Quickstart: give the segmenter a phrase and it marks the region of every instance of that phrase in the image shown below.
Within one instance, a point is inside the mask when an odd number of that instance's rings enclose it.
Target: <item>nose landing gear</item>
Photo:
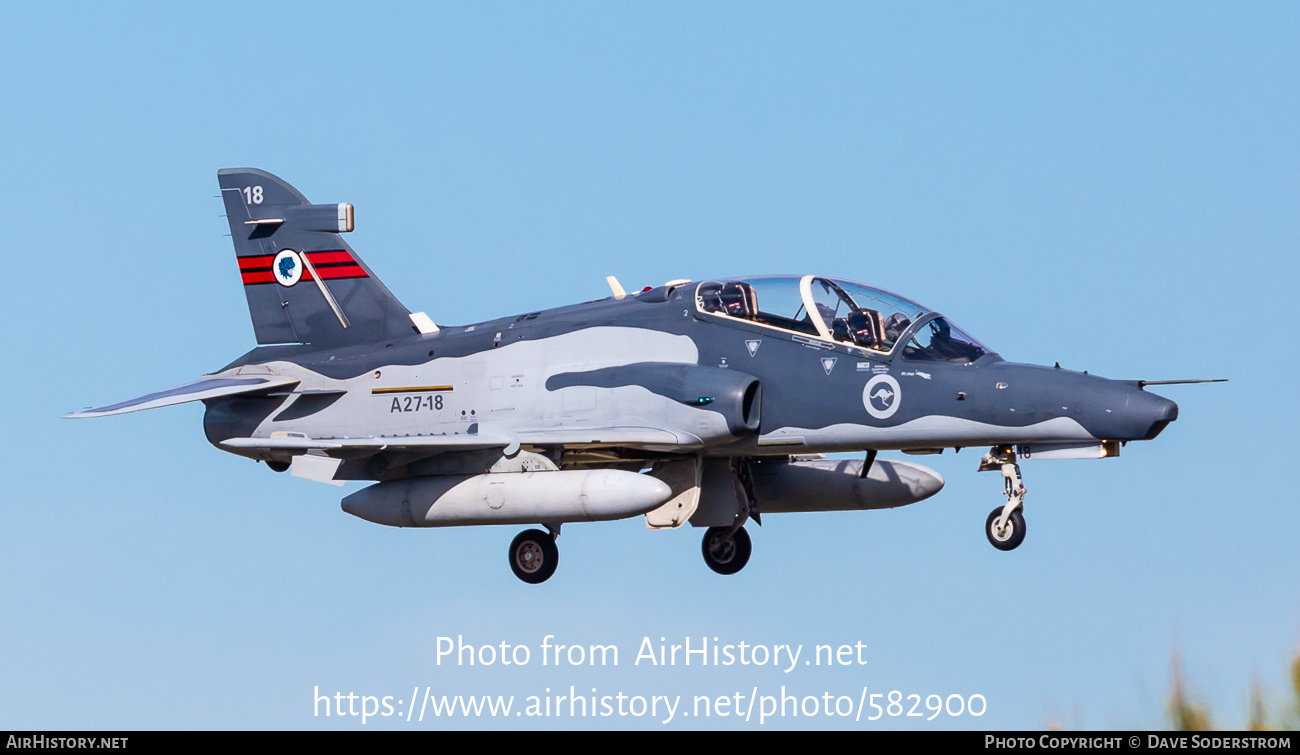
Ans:
[[[1000,470],[1005,483],[1005,493],[1008,500],[1005,505],[994,509],[987,518],[985,529],[989,541],[995,548],[1005,551],[1013,550],[1024,541],[1026,527],[1023,512],[1023,502],[1026,491],[1012,446],[995,446],[981,460],[978,471]]]
[[[1025,521],[1021,510],[1014,510],[1009,516],[1004,516],[1004,507],[997,507],[990,513],[986,523],[986,534],[990,542],[995,548],[1005,551],[1013,550],[1020,545],[1025,536]]]

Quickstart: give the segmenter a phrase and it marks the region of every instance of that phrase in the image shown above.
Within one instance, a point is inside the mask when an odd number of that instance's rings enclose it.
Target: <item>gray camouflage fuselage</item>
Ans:
[[[901,356],[784,333],[762,325],[698,311],[691,282],[618,299],[614,298],[359,346],[322,350],[301,346],[257,348],[223,370],[220,374],[260,372],[300,378],[294,393],[255,399],[243,397],[211,401],[204,426],[214,445],[232,437],[268,437],[274,432],[299,432],[313,438],[364,437],[382,438],[467,433],[474,427],[500,429],[522,439],[565,436],[565,448],[636,447],[651,453],[703,453],[707,456],[766,456],[876,449],[923,450],[981,445],[1121,441],[1153,438],[1176,414],[1175,404],[1130,384],[1065,370],[1010,363],[991,353],[971,363],[913,362]],[[879,374],[897,381],[893,415],[882,419],[869,414],[863,387]],[[382,479],[390,465],[349,465],[348,478]],[[326,400],[314,399],[311,391],[345,391]],[[744,389],[759,386],[746,414]]]
[[[563,523],[645,516],[648,528],[708,527],[701,547],[710,569],[731,575],[746,564],[750,546],[743,524],[766,513],[875,509],[907,505],[936,494],[945,484],[939,473],[912,462],[875,458],[881,449],[933,454],[950,447],[991,446],[979,469],[1002,471],[1008,502],[988,515],[986,534],[997,549],[1013,550],[1024,538],[1023,494],[1017,458],[1106,458],[1129,440],[1150,440],[1178,416],[1175,403],[1145,391],[1143,381],[1115,381],[1061,369],[1009,363],[931,309],[869,285],[811,275],[679,281],[628,295],[612,277],[610,298],[463,326],[441,326],[402,305],[340,236],[354,228],[351,204],[313,205],[293,187],[265,171],[241,167],[217,172],[258,347],[224,368],[191,383],[68,416],[96,417],[202,400],[206,437],[219,448],[319,482],[376,481],[342,501],[345,512],[392,527],[535,523],[548,528],[521,533],[510,546],[511,568],[526,582],[546,581],[559,561],[554,541]],[[866,450],[863,460],[829,460],[817,455]]]

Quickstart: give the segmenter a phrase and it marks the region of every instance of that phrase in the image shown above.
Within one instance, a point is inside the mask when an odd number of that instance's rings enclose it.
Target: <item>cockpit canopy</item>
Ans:
[[[808,275],[803,277],[777,276],[705,281],[698,286],[696,294],[697,308],[701,311],[738,319],[884,354],[891,353],[900,340],[907,338],[902,354],[906,359],[922,361],[970,362],[989,352],[987,348],[940,316],[914,302],[886,291],[854,282]]]

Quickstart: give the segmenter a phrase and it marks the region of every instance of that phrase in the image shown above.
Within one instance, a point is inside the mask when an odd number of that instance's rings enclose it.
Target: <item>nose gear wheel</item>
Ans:
[[[1002,523],[1003,507],[997,507],[989,515],[986,521],[986,534],[991,544],[999,550],[1008,551],[1012,550],[1019,546],[1025,537],[1025,520],[1020,510],[1013,511]]]
[[[1024,540],[1026,527],[1023,512],[1023,503],[1027,490],[1023,482],[1013,448],[1009,446],[994,446],[981,460],[978,471],[999,470],[1004,480],[1004,490],[1008,500],[1006,504],[993,510],[986,521],[985,531],[990,543],[999,550],[1010,551],[1019,546]]]

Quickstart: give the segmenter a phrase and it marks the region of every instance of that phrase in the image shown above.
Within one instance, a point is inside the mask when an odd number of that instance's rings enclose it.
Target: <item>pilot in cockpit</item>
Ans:
[[[885,338],[888,342],[892,343],[896,342],[903,333],[911,325],[911,320],[901,313],[896,312],[884,321],[883,328]]]

